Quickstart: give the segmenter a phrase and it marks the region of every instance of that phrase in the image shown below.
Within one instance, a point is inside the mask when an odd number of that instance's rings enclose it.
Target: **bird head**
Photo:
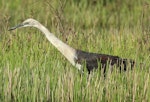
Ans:
[[[16,28],[27,27],[31,26],[36,27],[38,25],[38,21],[35,20],[31,18],[28,19],[23,22],[24,23],[18,24],[18,25],[13,27],[8,30],[10,31],[16,29]]]

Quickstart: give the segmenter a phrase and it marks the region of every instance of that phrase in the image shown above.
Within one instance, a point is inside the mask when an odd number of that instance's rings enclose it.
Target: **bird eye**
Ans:
[[[30,22],[26,22],[22,25],[28,25],[29,23]]]

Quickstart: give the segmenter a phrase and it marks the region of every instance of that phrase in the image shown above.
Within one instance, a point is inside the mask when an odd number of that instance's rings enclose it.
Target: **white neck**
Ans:
[[[48,31],[48,29],[43,26],[43,25],[39,23],[36,27],[37,28],[41,30],[46,36],[46,37],[59,51],[68,59],[71,64],[75,65],[74,57],[75,59],[76,57],[76,50],[66,44],[60,40],[58,38]]]

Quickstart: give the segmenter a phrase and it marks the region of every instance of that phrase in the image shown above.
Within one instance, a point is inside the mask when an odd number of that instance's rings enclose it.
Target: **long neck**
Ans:
[[[44,26],[39,23],[37,27],[39,29],[45,34],[47,39],[62,53],[70,62],[71,63],[74,65],[75,65],[74,59],[76,56],[76,50],[66,44],[60,40],[58,38],[48,31],[48,29],[44,27]]]

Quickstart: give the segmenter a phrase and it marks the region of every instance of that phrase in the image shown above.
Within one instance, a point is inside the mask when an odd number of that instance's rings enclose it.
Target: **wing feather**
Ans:
[[[98,67],[99,63],[101,63],[101,66],[105,68],[106,71],[106,66],[108,62],[112,67],[115,63],[121,70],[121,66],[122,64],[124,68],[122,69],[126,70],[127,63],[128,61],[127,59],[123,59],[117,56],[108,55],[104,54],[91,53],[79,50],[77,50],[76,54],[77,56],[76,63],[83,64],[81,63],[86,62],[86,66],[88,71],[90,72],[91,70],[99,68]],[[132,63],[131,67],[135,66],[134,65],[134,61],[129,61]]]

